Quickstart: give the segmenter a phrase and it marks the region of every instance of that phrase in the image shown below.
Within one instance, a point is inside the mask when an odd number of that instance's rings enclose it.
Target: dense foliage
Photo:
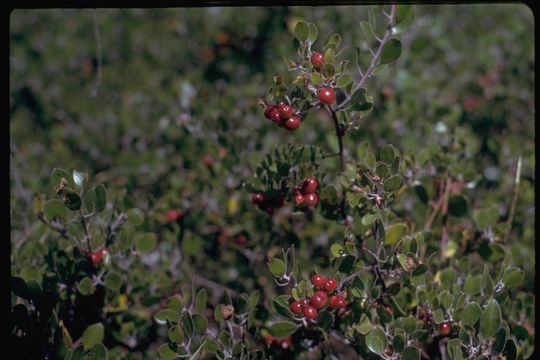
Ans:
[[[286,358],[481,359],[520,359],[534,356],[534,283],[534,62],[531,12],[523,5],[399,6],[387,5],[321,8],[223,8],[139,10],[15,10],[10,22],[11,344],[24,359]]]

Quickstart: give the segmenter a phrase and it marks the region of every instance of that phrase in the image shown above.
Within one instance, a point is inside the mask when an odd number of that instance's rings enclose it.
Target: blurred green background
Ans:
[[[185,225],[187,236],[198,240],[187,251],[193,271],[239,291],[263,287],[269,296],[274,290],[263,265],[265,257],[292,243],[315,249],[298,256],[307,264],[325,266],[329,261],[315,256],[327,252],[327,244],[343,236],[341,228],[316,214],[305,222],[289,223],[285,216],[276,216],[273,221],[249,203],[250,196],[241,186],[265,155],[277,144],[315,144],[331,150],[335,145],[332,121],[314,111],[296,132],[286,132],[265,119],[256,99],[263,97],[278,73],[291,82],[296,74],[288,74],[282,57],[294,58],[295,44],[291,31],[298,19],[316,23],[320,31],[316,49],[328,33],[339,32],[343,37],[343,58],[354,58],[354,48],[363,41],[358,21],[367,18],[367,6],[327,6],[323,7],[255,7],[151,9],[14,10],[10,19],[10,176],[12,268],[16,271],[18,262],[29,261],[23,249],[38,227],[31,208],[34,195],[53,192],[48,182],[50,171],[57,166],[89,172],[96,182],[104,182],[110,188],[127,188],[126,202],[144,210],[154,222],[147,226],[161,238],[176,237],[178,229],[161,228],[166,210],[177,207],[191,211]],[[532,11],[523,4],[416,5],[416,22],[402,37],[402,57],[384,73],[368,81],[368,93],[374,97],[374,111],[359,124],[358,131],[344,139],[348,155],[354,159],[357,144],[368,139],[375,148],[391,143],[406,153],[414,154],[448,140],[445,134],[457,130],[465,140],[476,186],[468,191],[474,201],[470,207],[498,204],[502,220],[507,218],[518,156],[523,158],[522,179],[515,216],[515,230],[510,242],[516,264],[525,268],[527,290],[534,291],[534,185],[535,181],[534,92],[534,24]],[[397,205],[403,211],[414,211],[416,201],[410,196]],[[247,237],[247,245],[223,243],[238,233]],[[215,260],[193,255],[201,248]],[[203,159],[212,157],[212,166],[205,165]],[[337,164],[328,164],[328,170],[337,170]]]

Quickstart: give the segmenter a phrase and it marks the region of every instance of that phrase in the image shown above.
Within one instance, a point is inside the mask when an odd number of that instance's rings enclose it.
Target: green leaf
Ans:
[[[452,305],[453,297],[451,293],[449,291],[445,290],[441,292],[438,296],[440,303],[444,308],[448,310],[451,306]]]
[[[330,47],[326,49],[324,53],[324,60],[325,64],[333,64],[335,59],[335,53],[333,48]]]
[[[434,321],[436,324],[440,324],[444,322],[444,315],[441,309],[438,309],[433,312],[433,317]]]
[[[205,350],[211,353],[216,353],[216,352],[219,348],[219,344],[214,340],[208,337],[206,337],[205,346]]]
[[[94,189],[96,195],[96,199],[95,208],[96,212],[100,212],[104,210],[105,210],[107,203],[107,194],[104,185],[101,184],[97,186]]]
[[[71,174],[69,174],[66,170],[59,168],[54,168],[51,173],[50,178],[51,184],[54,190],[56,190],[60,184],[62,178],[64,178],[66,182],[65,185],[71,188],[75,188],[76,185]]]
[[[82,202],[80,196],[75,192],[71,190],[66,189],[63,194],[64,200],[64,204],[68,209],[73,210],[79,210]]]
[[[121,274],[115,271],[109,271],[105,277],[104,280],[105,286],[110,289],[114,291],[118,291],[120,288],[122,284],[122,278]]]
[[[170,341],[175,342],[178,344],[181,344],[184,338],[183,329],[179,326],[174,326],[168,329],[168,337]]]
[[[461,340],[457,338],[456,338],[449,340],[447,344],[447,352],[450,359],[455,360],[463,360],[463,352],[461,348]]]
[[[198,313],[203,313],[203,312],[206,307],[208,296],[206,289],[202,289],[197,293],[195,302],[196,308]]]
[[[401,325],[403,329],[407,333],[411,334],[412,333],[416,330],[417,324],[416,318],[412,316],[408,316],[407,318],[404,318]]]
[[[268,262],[268,266],[270,271],[274,276],[279,277],[283,276],[284,275],[286,270],[284,261],[278,258],[273,258]]]
[[[320,310],[316,319],[317,323],[320,327],[321,329],[326,330],[330,329],[332,326],[334,322],[334,317],[330,312],[325,310]]]
[[[88,189],[84,194],[84,202],[85,208],[87,213],[94,211],[96,202],[96,194],[94,189]]]
[[[316,40],[318,36],[318,30],[315,24],[310,22],[309,24],[308,22],[309,30],[309,35],[307,41],[311,43],[314,43]]]
[[[260,300],[260,292],[257,290],[256,290],[252,292],[249,298],[249,299],[248,303],[250,308],[253,309],[257,306]]]
[[[342,245],[338,243],[335,243],[331,245],[330,250],[333,257],[340,257],[343,250],[343,249]]]
[[[411,26],[414,21],[415,15],[415,9],[413,5],[397,5],[396,12],[396,19],[395,24],[392,29],[392,34],[398,34],[403,32]]]
[[[356,327],[357,331],[362,335],[366,335],[373,329],[373,325],[368,317],[367,317],[364,312],[361,316],[360,320],[360,324]]]
[[[169,309],[163,309],[159,311],[158,311],[154,316],[155,321],[159,324],[161,325],[166,324],[167,320],[173,323],[177,323],[179,318],[179,313],[176,311]]]
[[[323,81],[321,74],[317,72],[313,72],[311,75],[311,82],[315,85],[320,85],[324,82]]]
[[[407,256],[404,254],[397,254],[396,256],[398,260],[398,261],[404,270],[409,271],[410,269],[407,264]]]
[[[192,317],[194,325],[195,331],[199,333],[203,333],[206,332],[208,326],[208,322],[205,316],[204,316],[200,314],[193,314]]]
[[[95,290],[95,288],[92,281],[89,277],[85,277],[78,283],[77,288],[82,295],[88,296],[92,294]]]
[[[350,84],[352,80],[352,78],[350,74],[343,74],[337,79],[336,84],[337,87],[343,88]]]
[[[408,346],[401,352],[401,356],[400,359],[403,360],[420,360],[421,355],[419,349],[413,346]]]
[[[449,197],[448,206],[448,210],[450,214],[457,217],[461,217],[467,214],[467,202],[465,198],[463,196],[459,195],[453,195]]]
[[[386,233],[385,244],[388,245],[393,245],[397,243],[406,232],[407,230],[407,225],[404,223],[396,223],[389,226],[387,231]]]
[[[500,307],[498,303],[495,299],[491,299],[486,307],[483,311],[480,317],[480,322],[479,333],[486,337],[491,337],[495,335],[499,330],[501,326],[501,311]]]
[[[387,41],[383,47],[381,53],[380,60],[380,64],[388,64],[393,62],[398,59],[401,54],[401,42],[394,38]]]
[[[349,255],[345,255],[347,256],[340,257],[338,261],[339,261],[338,270],[339,271],[346,274],[350,273],[353,269],[356,258],[355,256]]]
[[[385,162],[386,164],[391,165],[395,157],[395,151],[393,146],[389,144],[383,147],[380,152],[380,157],[381,161]]]
[[[378,214],[373,214],[369,213],[365,215],[364,215],[361,220],[362,225],[367,226],[371,225],[372,224],[377,220],[378,216]]]
[[[330,204],[334,204],[337,202],[338,198],[336,187],[334,185],[330,184],[330,185],[324,187],[319,194],[319,198],[320,200]]]
[[[392,340],[392,346],[394,350],[395,351],[399,353],[404,349],[406,340],[404,334],[394,334],[394,336]]]
[[[181,316],[181,317],[183,328],[186,334],[191,338],[194,334],[194,324],[193,319],[189,312],[188,311],[184,311]]]
[[[299,21],[296,25],[294,31],[294,36],[300,41],[306,41],[308,38],[310,34],[310,29],[309,25],[305,22],[303,21]]]
[[[171,360],[176,359],[178,354],[168,345],[170,344],[164,344],[159,347],[158,352],[161,359],[166,360]]]
[[[127,211],[127,221],[131,224],[135,226],[137,226],[143,223],[145,217],[143,211],[137,208],[133,208]]]
[[[476,303],[469,303],[463,310],[461,316],[461,320],[462,324],[469,326],[474,326],[480,318],[482,311],[481,307]]]
[[[43,207],[44,214],[47,219],[52,220],[55,218],[58,218],[62,220],[66,219],[68,215],[67,209],[63,201],[56,199],[46,201]]]
[[[395,191],[399,189],[401,185],[401,179],[400,175],[395,175],[383,181],[383,187],[385,191],[389,191],[390,192]]]
[[[151,233],[142,233],[144,234],[139,234],[136,238],[135,242],[136,250],[141,253],[147,253],[153,250],[156,245],[157,240],[155,234]]]
[[[286,295],[282,295],[280,296],[276,296],[276,297],[272,299],[272,307],[275,312],[280,315],[287,317],[292,317],[292,313],[290,310],[288,302],[288,296]]]
[[[366,337],[366,343],[369,350],[374,353],[379,354],[383,353],[386,348],[388,344],[388,341],[384,332],[380,325],[375,325]]]
[[[463,290],[466,293],[473,295],[480,293],[482,281],[482,275],[467,275],[467,276],[464,283]]]
[[[506,344],[509,333],[509,332],[507,328],[508,327],[502,326],[495,336],[495,341],[492,348],[492,352],[495,354],[499,354],[503,352]]]
[[[514,288],[518,286],[523,282],[524,278],[524,274],[523,270],[520,269],[515,267],[508,267],[504,272],[502,277],[502,281],[507,289],[509,289]]]
[[[287,321],[282,321],[274,323],[268,329],[271,335],[279,339],[285,338],[291,335],[298,329],[300,325]]]
[[[94,345],[102,342],[104,337],[104,327],[102,323],[96,323],[87,327],[84,332],[82,336],[83,345],[85,350],[91,349]]]

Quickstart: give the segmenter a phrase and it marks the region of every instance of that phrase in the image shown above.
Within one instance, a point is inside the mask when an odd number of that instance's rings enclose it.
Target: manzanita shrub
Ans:
[[[514,263],[508,243],[512,233],[512,215],[503,220],[498,205],[477,205],[470,198],[479,179],[469,133],[458,127],[438,129],[438,142],[412,153],[400,144],[389,144],[384,139],[355,143],[353,139],[374,109],[374,97],[368,93],[367,83],[402,56],[401,35],[414,23],[415,9],[413,5],[385,5],[370,9],[368,19],[359,22],[365,41],[355,48],[355,59],[342,58],[348,39],[337,33],[321,36],[315,23],[297,21],[294,30],[297,58],[284,60],[289,74],[277,75],[266,96],[255,100],[260,106],[259,121],[271,121],[276,131],[301,133],[311,121],[329,121],[334,131],[326,139],[332,149],[300,142],[277,145],[242,184],[248,209],[265,215],[266,225],[280,251],[268,250],[265,268],[252,269],[254,274],[268,273],[273,280],[272,288],[259,277],[257,289],[243,293],[199,276],[194,267],[204,267],[204,263],[184,261],[203,253],[206,261],[214,261],[215,249],[231,242],[252,267],[262,255],[247,248],[250,225],[234,223],[239,204],[232,197],[227,204],[229,217],[208,220],[218,240],[208,250],[200,241],[210,234],[194,234],[208,199],[196,205],[175,201],[176,183],[163,197],[170,207],[140,210],[126,188],[106,186],[78,170],[55,168],[50,175],[51,191],[33,199],[33,211],[39,221],[31,233],[39,240],[17,247],[17,271],[12,273],[12,337],[26,358],[67,359],[133,359],[138,358],[185,359],[522,359],[531,357],[534,347],[534,295],[523,289],[524,271]],[[307,234],[315,221],[337,224],[338,232],[329,232],[328,246],[316,248],[307,259],[298,254],[298,236]],[[210,178],[221,174],[213,157],[206,153],[201,162]],[[512,209],[521,177],[522,157],[516,163]],[[410,191],[419,199],[413,205],[425,209],[423,218],[406,201]],[[218,258],[224,265],[238,260],[226,256]],[[274,231],[274,220],[280,218],[282,229]],[[227,150],[219,148],[217,158],[224,158]],[[150,348],[141,358],[132,354]],[[292,238],[276,238],[285,233]]]

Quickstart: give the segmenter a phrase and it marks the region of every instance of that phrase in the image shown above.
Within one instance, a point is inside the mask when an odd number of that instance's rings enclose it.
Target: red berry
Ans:
[[[292,116],[285,120],[283,124],[286,129],[290,130],[294,130],[296,129],[301,125],[301,121],[299,117],[295,115]]]
[[[309,305],[309,300],[305,298],[298,301],[300,302],[302,306],[306,306]]]
[[[324,56],[322,53],[318,52],[313,52],[311,56],[311,62],[313,66],[318,67],[324,62]]]
[[[274,212],[274,208],[273,207],[268,205],[268,207],[267,205],[264,209],[265,212],[267,212],[267,214],[271,216],[271,214],[272,216]]]
[[[334,102],[336,97],[333,89],[329,87],[324,87],[326,88],[321,88],[318,93],[319,99],[322,103],[329,105],[330,105]]]
[[[272,336],[270,335],[266,335],[268,336],[264,336],[265,342],[266,340],[267,345],[271,345],[276,339]]]
[[[263,203],[264,199],[264,195],[262,193],[258,192],[252,194],[252,202],[258,204],[259,204]]]
[[[309,176],[311,177],[307,177],[304,181],[302,187],[304,194],[314,193],[316,190],[318,186],[318,183],[315,177]]]
[[[391,305],[387,304],[385,305],[384,306],[384,307],[387,313],[388,312],[389,314],[393,314],[393,309]]]
[[[208,154],[204,156],[203,161],[204,165],[207,167],[211,167],[213,164],[214,160],[212,156]]]
[[[290,304],[290,309],[292,313],[297,314],[302,314],[302,310],[303,306],[300,301],[295,301]]]
[[[318,202],[318,195],[315,193],[311,193],[306,195],[305,194],[304,199],[305,203],[310,206],[315,206]]]
[[[317,274],[316,274],[311,277],[311,281],[314,286],[320,289],[322,289],[323,288],[326,281],[326,279],[323,275]]]
[[[277,108],[273,105],[268,105],[265,110],[264,112],[264,116],[268,119],[272,119],[272,116],[271,116],[274,111],[277,111]]]
[[[296,195],[295,196],[295,201],[296,205],[297,205],[301,204],[304,200],[304,196],[302,194],[298,194]]]
[[[322,308],[326,303],[327,301],[327,294],[323,291],[319,290],[314,293],[314,294],[311,298],[310,302],[311,303],[309,304],[318,309]]]
[[[292,344],[292,337],[290,336],[284,339],[279,340],[279,347],[284,350],[288,349]]]
[[[336,296],[335,301],[334,299],[333,306],[331,307],[338,308],[344,308],[346,306],[346,302],[344,298],[341,296]]]
[[[287,104],[283,102],[280,102],[277,108],[279,113],[282,118],[286,119],[290,117],[294,112],[294,108],[290,105]]]
[[[334,291],[337,286],[337,283],[335,279],[331,278],[330,278],[325,282],[324,286],[324,290],[328,293],[330,293]]]
[[[443,323],[439,325],[439,329],[438,329],[440,334],[444,336],[448,335],[451,331],[451,325],[448,323]]]
[[[245,236],[241,235],[236,235],[234,239],[234,242],[239,245],[242,246],[244,246],[247,242],[247,238]]]
[[[334,304],[337,297],[336,295],[332,295],[329,299],[329,306],[332,308],[334,308]]]
[[[274,108],[270,113],[269,115],[271,120],[279,126],[282,126],[283,124],[283,120],[281,117],[277,108]]]
[[[315,318],[317,315],[317,311],[313,306],[309,305],[308,305],[304,307],[303,312],[303,313],[306,318],[311,319]]]
[[[89,256],[90,256],[90,259],[93,265],[95,265],[99,264],[102,260],[103,255],[102,251],[98,251],[96,252],[91,252]]]
[[[425,323],[428,319],[428,315],[426,311],[422,309],[421,309],[418,314],[419,320]]]
[[[176,212],[173,210],[169,210],[168,212],[167,210],[166,217],[169,222],[172,222],[176,220]]]

